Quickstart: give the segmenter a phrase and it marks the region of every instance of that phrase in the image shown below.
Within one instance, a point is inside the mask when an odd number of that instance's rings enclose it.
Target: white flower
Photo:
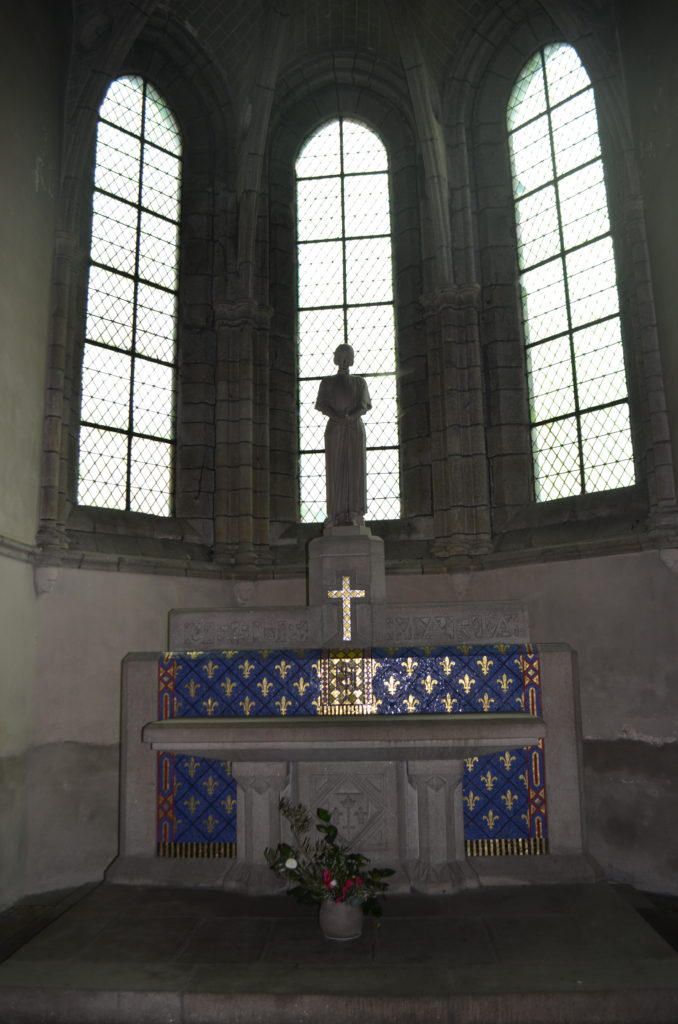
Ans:
[[[329,882],[329,886],[330,888],[334,888],[338,885],[337,881],[333,879]]]
[[[293,870],[297,868],[298,864],[297,860],[293,857],[289,857],[285,862],[285,868],[289,870]]]

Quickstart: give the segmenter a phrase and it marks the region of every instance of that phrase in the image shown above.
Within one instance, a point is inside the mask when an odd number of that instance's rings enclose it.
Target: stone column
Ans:
[[[232,774],[237,782],[237,858],[225,877],[224,888],[244,890],[251,893],[278,891],[280,884],[266,862],[264,855],[264,848],[277,845],[281,837],[279,804],[282,792],[288,784],[288,764],[283,762],[235,762],[232,766]]]
[[[485,435],[482,368],[478,326],[478,287],[470,285],[465,287],[448,287],[422,297],[427,324],[432,454],[432,476],[435,544],[434,550],[438,557],[447,558],[490,550],[491,531],[489,481]]]
[[[408,866],[412,888],[417,891],[433,893],[449,893],[478,886],[477,876],[465,861],[462,791],[463,759],[445,760],[409,761],[407,768],[408,778],[416,793],[417,803],[418,860]]]
[[[269,512],[268,466],[267,341],[271,310],[247,299],[219,304],[217,308],[217,362],[215,485],[215,559],[220,562],[246,568],[267,559]]]

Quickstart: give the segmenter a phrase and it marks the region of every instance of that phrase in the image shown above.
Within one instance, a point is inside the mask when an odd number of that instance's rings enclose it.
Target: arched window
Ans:
[[[535,495],[538,502],[634,484],[634,469],[615,265],[592,84],[573,47],[556,43],[541,49],[525,66],[512,91],[507,117],[511,157],[532,429]]]
[[[373,408],[364,417],[367,441],[367,520],[399,518],[400,514],[394,310],[392,276],[392,250],[387,153],[379,137],[362,124],[340,117],[317,130],[303,146],[296,164],[298,301],[298,382],[301,522],[319,522],[325,518],[324,416],[315,410],[319,379],[336,371],[332,355],[339,344],[347,342],[355,349],[355,372],[367,379]]]
[[[100,108],[97,135],[85,344],[83,353],[79,450],[78,503],[166,516],[172,515],[175,387],[175,353],[181,141],[176,122],[157,91],[140,77],[125,76],[112,83]]]

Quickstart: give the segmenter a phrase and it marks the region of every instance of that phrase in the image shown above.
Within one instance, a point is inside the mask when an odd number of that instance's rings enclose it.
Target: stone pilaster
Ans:
[[[271,310],[247,299],[220,304],[216,311],[217,328],[215,496],[215,557],[217,561],[245,568],[268,560],[269,489],[268,480],[268,407],[266,399],[268,388],[268,332]]]
[[[490,503],[485,428],[482,367],[478,326],[479,291],[474,285],[461,288],[449,287],[421,297],[426,317],[428,341],[428,372],[431,424],[433,505],[435,542],[434,550],[438,557],[445,558],[487,551],[491,541]]]

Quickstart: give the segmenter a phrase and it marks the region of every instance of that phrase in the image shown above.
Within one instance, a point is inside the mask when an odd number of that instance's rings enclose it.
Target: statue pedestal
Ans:
[[[323,536],[310,541],[308,549],[308,598],[310,607],[321,606],[323,618],[323,637],[331,637],[328,646],[341,646],[346,643],[356,646],[370,646],[372,621],[371,606],[385,602],[385,565],[383,539],[374,536],[366,526],[331,526],[325,528]],[[351,617],[352,625],[350,638],[344,638],[342,626],[342,604],[340,600],[327,602],[329,593],[341,590],[343,578],[349,578],[351,590],[364,592],[364,597],[351,599]]]

